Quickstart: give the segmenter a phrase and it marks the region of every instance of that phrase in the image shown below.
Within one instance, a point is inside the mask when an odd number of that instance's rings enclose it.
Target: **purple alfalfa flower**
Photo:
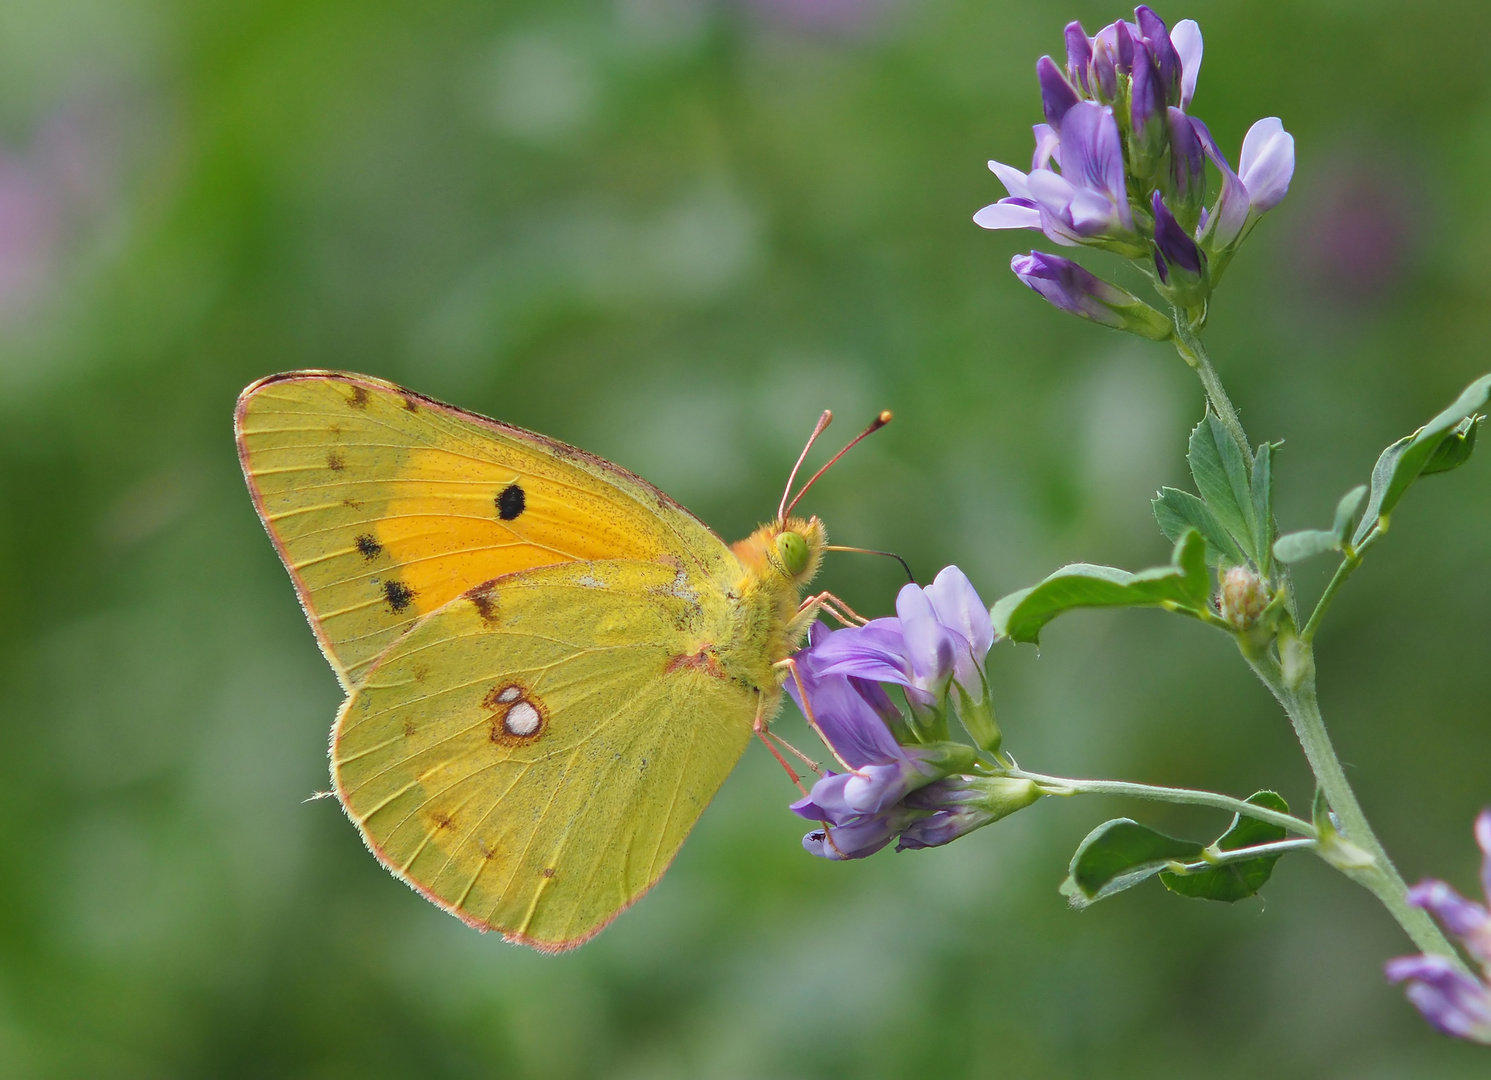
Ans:
[[[1236,247],[1261,215],[1279,204],[1287,193],[1295,165],[1294,141],[1277,117],[1269,117],[1254,123],[1244,139],[1239,171],[1234,171],[1204,123],[1193,119],[1193,125],[1206,154],[1223,176],[1222,190],[1216,203],[1210,210],[1200,238],[1209,252],[1224,252]]]
[[[1189,306],[1204,299],[1208,288],[1205,256],[1192,238],[1171,213],[1159,191],[1154,191],[1151,200],[1154,216],[1154,258],[1162,293],[1179,306]]]
[[[1449,934],[1459,939],[1469,954],[1482,966],[1481,978],[1468,974],[1446,956],[1422,955],[1396,958],[1386,964],[1386,977],[1393,982],[1407,982],[1407,996],[1431,1024],[1449,1035],[1491,1045],[1491,913],[1486,905],[1466,899],[1445,882],[1429,879],[1409,889],[1408,902],[1431,912]],[[1487,903],[1491,905],[1491,808],[1478,815],[1474,831],[1483,856],[1481,871],[1482,887]]]
[[[1098,246],[1132,258],[1142,253],[1128,204],[1122,139],[1111,108],[1080,100],[1061,116],[1059,173],[1041,165],[1028,174],[993,160],[988,165],[1005,185],[1010,196],[978,211],[973,220],[987,229],[1040,228],[1052,241],[1069,246],[1082,245]]]
[[[1097,277],[1071,260],[1037,251],[1015,256],[1010,267],[1021,281],[1059,309],[1100,324],[1155,340],[1165,340],[1174,332],[1170,320],[1151,306],[1119,287]]]
[[[862,671],[884,671],[885,655],[883,636],[878,634],[866,649],[861,627],[829,632],[820,622],[810,630],[810,645],[794,657],[806,704],[794,678],[787,681],[786,689],[805,716],[811,715],[815,728],[847,772],[827,774],[816,782],[810,794],[792,807],[807,819],[839,825],[858,815],[879,813],[901,800],[906,794],[972,762],[973,750],[963,744],[936,742],[924,745],[905,745],[897,740],[892,726],[901,726],[899,712],[876,682],[835,669],[849,667]],[[860,636],[862,651],[870,654],[844,660],[844,650],[833,643],[844,635]],[[950,640],[942,661],[950,675],[954,663]]]
[[[897,851],[943,845],[1034,803],[1045,793],[1032,781],[1023,778],[959,775],[948,777],[920,789],[906,798],[905,804],[909,809],[929,812],[902,825]]]
[[[897,618],[874,620],[865,626],[836,631],[814,648],[814,661],[823,675],[844,675],[902,686],[922,734],[940,739],[945,728],[948,698],[951,694],[961,720],[979,746],[992,752],[999,743],[984,660],[996,637],[988,611],[967,577],[957,567],[946,567],[926,589],[908,583],[897,596]]]

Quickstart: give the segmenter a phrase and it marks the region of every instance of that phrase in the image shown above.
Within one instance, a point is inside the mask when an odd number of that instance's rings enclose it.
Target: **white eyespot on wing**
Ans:
[[[503,722],[504,727],[509,734],[516,736],[530,736],[539,729],[541,719],[539,712],[527,701],[519,701],[508,710]]]
[[[519,687],[515,686],[509,686],[501,691],[497,696],[496,701],[506,703],[516,701],[521,695],[521,691]]]

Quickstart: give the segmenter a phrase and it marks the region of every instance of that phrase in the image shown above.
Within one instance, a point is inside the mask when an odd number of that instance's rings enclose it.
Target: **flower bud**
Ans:
[[[1133,65],[1130,89],[1130,120],[1128,138],[1130,172],[1143,183],[1153,178],[1165,149],[1166,137],[1166,112],[1159,79],[1151,53],[1143,42],[1135,42],[1133,48]]]
[[[1137,23],[1155,63],[1162,100],[1168,105],[1180,104],[1181,92],[1181,61],[1170,37],[1168,26],[1147,6],[1139,6],[1135,11]]]
[[[1221,589],[1221,615],[1229,623],[1239,630],[1245,631],[1253,628],[1271,600],[1266,586],[1257,574],[1247,567],[1236,566],[1227,570],[1222,576]]]
[[[1164,202],[1159,192],[1155,191],[1152,196],[1154,219],[1155,264],[1160,280],[1160,292],[1180,307],[1190,307],[1204,301],[1209,291],[1206,268],[1205,257],[1187,232],[1178,222]]]
[[[1111,105],[1118,99],[1118,83],[1115,51],[1111,42],[1098,38],[1093,47],[1092,74],[1092,85],[1094,97],[1102,104]]]
[[[1017,255],[1012,259],[1011,268],[1021,281],[1059,309],[1107,326],[1155,340],[1167,340],[1172,332],[1171,322],[1164,315],[1126,291],[1097,277],[1073,261],[1043,252],[1033,251],[1026,255]]]
[[[1194,234],[1199,224],[1206,193],[1205,152],[1190,118],[1178,108],[1171,107],[1166,110],[1170,149],[1168,176],[1168,205],[1172,208],[1176,220],[1187,233]]]

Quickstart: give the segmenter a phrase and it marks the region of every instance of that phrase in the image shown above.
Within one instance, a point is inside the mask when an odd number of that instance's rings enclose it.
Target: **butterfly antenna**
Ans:
[[[785,520],[787,501],[796,477],[807,455],[817,439],[832,421],[832,410],[824,410],[818,420],[790,474],[779,505],[778,521]]]
[[[821,476],[851,449],[869,435],[883,427],[891,421],[892,413],[888,410],[884,410],[858,435],[815,473],[804,485],[797,495],[783,509],[779,516],[779,520],[785,520],[786,516]]]
[[[823,550],[828,551],[853,552],[883,556],[892,558],[899,562],[906,573],[910,583],[915,584],[916,580],[906,560],[897,554],[892,552],[838,545],[826,545]]]

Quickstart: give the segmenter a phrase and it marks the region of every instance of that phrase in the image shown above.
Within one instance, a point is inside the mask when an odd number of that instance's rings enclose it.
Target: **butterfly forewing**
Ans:
[[[345,687],[356,687],[373,661],[417,621],[481,582],[534,567],[588,559],[664,560],[695,574],[714,575],[732,556],[711,531],[646,482],[599,458],[527,431],[464,412],[368,377],[307,370],[271,377],[244,390],[235,418],[240,457],[259,512],[292,576],[319,641]]]
[[[757,694],[724,675],[712,649],[731,628],[724,593],[654,561],[610,560],[534,569],[499,579],[428,616],[383,655],[345,704],[333,736],[333,768],[338,794],[379,859],[431,899],[471,923],[543,949],[565,949],[590,938],[657,880],[749,741]]]

